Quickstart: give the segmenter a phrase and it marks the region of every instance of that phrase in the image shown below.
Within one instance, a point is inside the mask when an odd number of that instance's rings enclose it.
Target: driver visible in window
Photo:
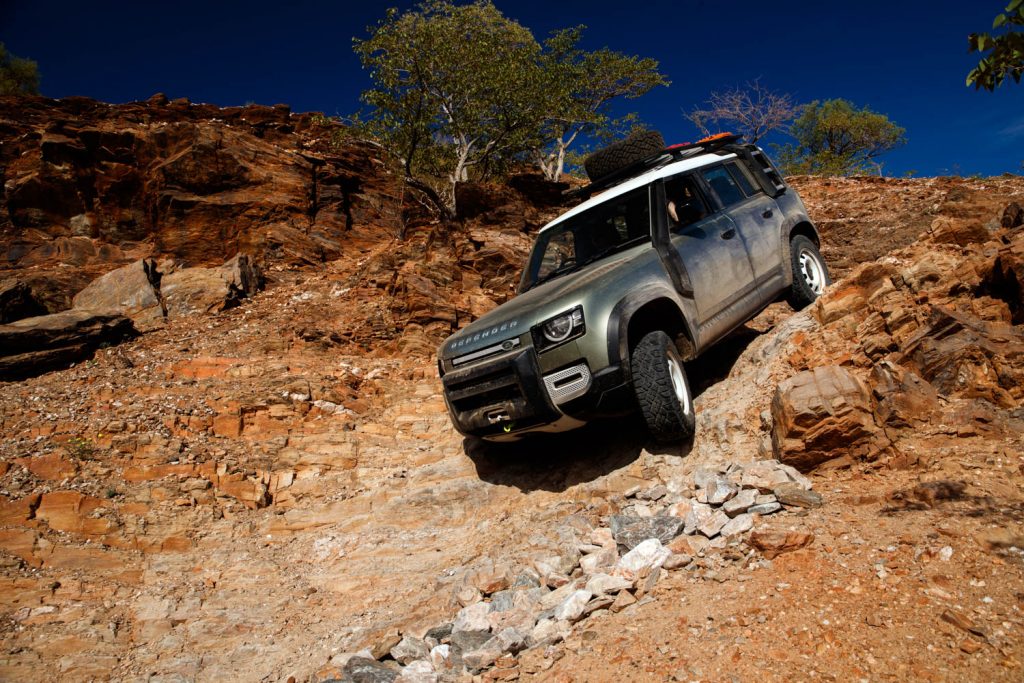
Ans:
[[[670,180],[665,185],[667,203],[666,208],[672,223],[672,227],[683,227],[703,218],[706,214],[706,210],[694,184],[694,179],[687,177],[679,177]]]

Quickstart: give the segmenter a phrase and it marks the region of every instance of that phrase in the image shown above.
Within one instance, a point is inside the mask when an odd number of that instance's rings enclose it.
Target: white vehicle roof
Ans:
[[[610,188],[584,202],[545,225],[540,232],[544,232],[560,223],[593,207],[633,190],[644,186],[658,179],[689,171],[716,162],[737,158],[736,153],[718,154],[704,153],[696,156],[682,159],[653,169]]]

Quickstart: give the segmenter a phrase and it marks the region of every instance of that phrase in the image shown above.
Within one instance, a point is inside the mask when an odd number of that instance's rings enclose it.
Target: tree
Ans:
[[[826,175],[847,175],[866,172],[871,167],[881,175],[882,164],[877,161],[878,157],[906,142],[905,129],[890,121],[887,116],[872,111],[867,107],[858,110],[849,100],[833,99],[822,102],[815,101],[805,106],[800,115],[789,128],[789,132],[796,140],[796,144],[789,144],[780,148],[778,156],[780,164],[787,174],[806,173]]]
[[[628,55],[605,48],[591,52],[580,49],[579,42],[585,26],[556,31],[545,43],[540,62],[546,106],[542,134],[542,143],[533,150],[534,159],[548,180],[558,181],[565,168],[567,150],[582,134],[603,137],[624,131],[635,123],[635,115],[630,114],[614,120],[610,113],[611,103],[618,98],[636,99],[655,87],[670,84],[658,70],[658,62],[654,59]]]
[[[371,107],[371,124],[388,146],[400,156],[408,176],[416,176],[420,170],[447,175],[448,187],[444,194],[448,209],[455,213],[455,184],[468,179],[470,168],[481,168],[483,176],[502,159],[531,148],[541,127],[543,101],[539,65],[540,47],[529,30],[505,16],[488,0],[458,7],[445,0],[427,0],[415,10],[400,14],[392,9],[366,40],[355,40],[355,48],[375,85],[363,94],[363,101]]]
[[[987,33],[973,33],[968,36],[969,52],[988,52],[968,75],[966,81],[967,85],[992,91],[1008,77],[1013,78],[1014,82],[1019,84],[1024,73],[1024,34],[1019,27],[1024,27],[1024,0],[1011,0],[1004,13],[998,14],[993,22],[993,29],[1005,29],[1002,34],[994,36]]]
[[[39,79],[38,66],[35,61],[14,56],[7,51],[3,43],[0,43],[0,95],[22,95],[39,94]]]
[[[778,93],[763,87],[757,79],[746,84],[745,88],[738,87],[723,91],[713,91],[702,108],[697,108],[685,116],[706,136],[719,132],[724,128],[742,135],[748,142],[755,143],[770,131],[783,128],[800,113],[801,106],[795,103],[789,94]],[[713,132],[710,127],[713,123],[717,127]]]

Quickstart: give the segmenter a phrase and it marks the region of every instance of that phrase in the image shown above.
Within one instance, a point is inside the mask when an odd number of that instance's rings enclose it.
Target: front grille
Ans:
[[[524,398],[515,370],[515,366],[507,365],[487,374],[473,377],[470,381],[449,384],[447,388],[449,401],[454,409],[460,412],[466,412],[489,406]]]

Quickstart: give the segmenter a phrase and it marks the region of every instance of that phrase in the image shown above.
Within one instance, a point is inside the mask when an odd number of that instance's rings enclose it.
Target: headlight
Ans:
[[[585,328],[582,307],[578,306],[573,309],[552,318],[534,328],[534,340],[538,350],[546,350],[585,333]]]

